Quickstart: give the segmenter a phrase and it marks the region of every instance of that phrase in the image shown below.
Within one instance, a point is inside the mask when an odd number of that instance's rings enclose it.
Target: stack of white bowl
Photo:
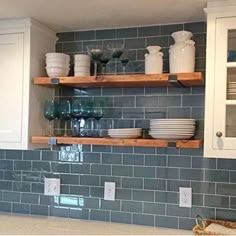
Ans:
[[[77,76],[89,76],[90,74],[90,69],[91,59],[89,55],[85,54],[78,54],[74,56],[74,75]]]
[[[70,59],[69,55],[62,53],[47,53],[46,56],[46,70],[49,77],[60,77],[67,76],[69,73],[70,66],[69,61],[70,63]]]
[[[140,128],[122,128],[120,129],[108,129],[108,135],[113,138],[137,138],[141,136],[141,132],[143,130]]]
[[[195,135],[195,127],[196,121],[193,119],[153,119],[151,120],[150,121],[150,128],[149,135],[156,139],[171,139],[175,140],[180,139],[188,139]]]

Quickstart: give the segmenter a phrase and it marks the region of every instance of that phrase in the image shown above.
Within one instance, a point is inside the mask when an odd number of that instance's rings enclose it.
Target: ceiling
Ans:
[[[207,0],[0,0],[0,19],[26,17],[31,17],[46,25],[57,32],[92,29],[97,29],[119,27],[124,27],[159,24],[165,24],[181,22],[187,22],[204,20],[204,16],[203,9],[206,5]]]

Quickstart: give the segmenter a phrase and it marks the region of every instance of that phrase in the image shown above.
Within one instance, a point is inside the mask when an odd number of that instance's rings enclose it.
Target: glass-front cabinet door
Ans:
[[[213,148],[223,150],[236,150],[236,17],[231,17],[227,18],[216,18],[215,51],[215,72],[214,79],[215,77],[214,90],[214,101],[213,138]]]

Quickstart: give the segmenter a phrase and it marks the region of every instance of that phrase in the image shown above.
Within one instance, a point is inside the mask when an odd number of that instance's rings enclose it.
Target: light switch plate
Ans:
[[[116,183],[114,182],[105,182],[104,185],[104,200],[113,201],[115,201],[115,193]]]
[[[44,181],[44,195],[55,196],[61,195],[60,194],[60,179],[58,178],[45,178]]]

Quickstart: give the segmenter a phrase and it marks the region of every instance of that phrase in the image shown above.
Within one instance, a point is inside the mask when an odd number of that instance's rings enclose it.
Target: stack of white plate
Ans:
[[[195,125],[196,121],[193,119],[152,119],[154,120],[150,120],[150,128],[149,135],[156,139],[170,139],[174,140],[181,139],[188,139],[195,135]]]
[[[78,54],[74,56],[74,75],[77,76],[89,76],[90,74],[90,67],[91,61],[90,63],[91,59],[90,56],[86,54]]]
[[[120,129],[108,129],[108,135],[113,138],[137,138],[141,136],[141,132],[143,130],[140,128],[122,128]]]
[[[47,53],[46,56],[46,70],[49,77],[60,77],[67,76],[69,72],[70,67],[69,62],[70,62],[70,58],[69,55],[62,53]]]
[[[235,98],[236,94],[236,82],[228,82],[227,87],[227,94],[230,96],[234,96]]]

